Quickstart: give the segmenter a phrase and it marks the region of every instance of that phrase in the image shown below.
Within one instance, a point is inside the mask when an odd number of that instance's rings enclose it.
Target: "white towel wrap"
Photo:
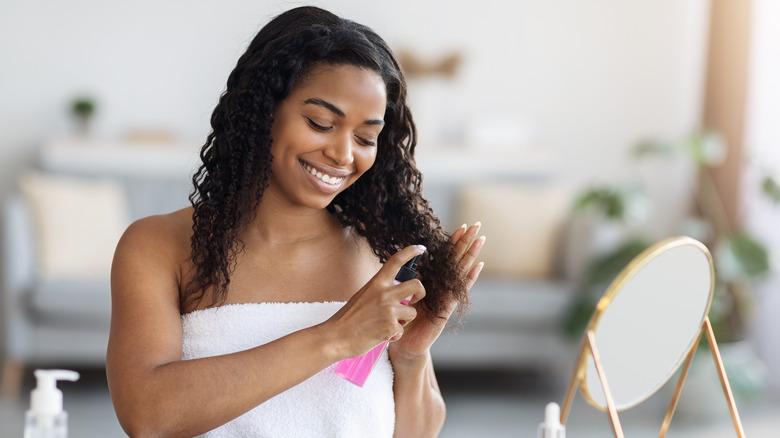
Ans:
[[[270,438],[321,437],[393,437],[395,419],[392,368],[386,350],[362,389],[334,374],[332,365],[298,385],[276,396],[239,417],[203,435],[205,437],[266,437]],[[183,360],[233,353],[264,344],[291,333],[324,322],[343,306],[345,302],[322,302],[318,303],[263,303],[233,304],[196,311],[182,315],[183,343]]]

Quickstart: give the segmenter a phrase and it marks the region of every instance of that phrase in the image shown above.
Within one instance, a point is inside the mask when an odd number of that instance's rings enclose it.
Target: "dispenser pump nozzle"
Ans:
[[[57,380],[77,381],[80,376],[76,371],[54,369],[56,370],[43,370],[39,369],[34,372],[37,382],[37,386],[31,393],[31,410],[36,413],[41,414],[49,414],[53,415],[62,412],[63,408],[63,397],[62,393],[57,387]]]
[[[558,404],[551,402],[546,405],[544,422],[538,425],[538,438],[565,438],[566,433],[565,428],[560,422],[560,408]]]

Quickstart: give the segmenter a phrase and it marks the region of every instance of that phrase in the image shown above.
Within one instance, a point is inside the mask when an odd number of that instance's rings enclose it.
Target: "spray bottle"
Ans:
[[[61,380],[76,381],[79,377],[78,372],[67,370],[43,370],[39,369],[34,372],[37,382],[37,386],[31,393],[31,408],[26,412],[24,438],[67,438],[67,413],[63,409],[63,394],[57,387],[56,381]]]
[[[385,341],[375,347],[367,353],[362,356],[341,360],[335,368],[335,373],[341,377],[353,383],[358,386],[362,387],[387,346],[389,341]],[[403,265],[397,274],[394,281],[397,284],[417,277],[417,265],[421,255],[417,255]],[[401,301],[402,304],[408,305],[412,297],[411,296]]]
[[[560,408],[558,404],[551,402],[546,405],[544,422],[539,424],[537,434],[537,438],[565,438],[566,434],[566,429],[560,422]]]

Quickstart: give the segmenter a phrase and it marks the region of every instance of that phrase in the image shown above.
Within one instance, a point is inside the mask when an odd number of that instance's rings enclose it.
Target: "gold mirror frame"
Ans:
[[[691,245],[701,250],[708,259],[711,277],[709,295],[701,326],[686,352],[674,368],[672,374],[682,367],[678,380],[659,433],[659,438],[665,437],[681,394],[690,367],[702,335],[706,337],[720,380],[723,391],[728,404],[732,420],[738,437],[744,438],[745,434],[725,371],[717,343],[707,314],[711,305],[714,288],[714,268],[709,250],[701,243],[689,237],[682,236],[664,240],[648,248],[632,260],[613,281],[597,304],[596,309],[589,322],[580,346],[571,380],[565,395],[561,410],[561,424],[565,424],[578,387],[591,404],[600,409],[605,410],[588,395],[585,383],[588,369],[588,359],[592,358],[600,385],[604,393],[608,418],[616,438],[625,438],[620,422],[617,408],[610,390],[596,344],[596,329],[606,309],[630,279],[635,277],[648,263],[667,251],[685,245]],[[671,375],[654,390],[656,391],[670,379]],[[649,397],[651,393],[637,404]]]

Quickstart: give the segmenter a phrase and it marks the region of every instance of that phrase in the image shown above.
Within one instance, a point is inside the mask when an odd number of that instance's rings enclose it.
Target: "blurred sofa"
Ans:
[[[186,204],[189,185],[186,173],[196,149],[185,149],[185,154],[169,146],[158,150],[142,146],[129,150],[122,144],[84,144],[80,141],[56,140],[41,148],[35,167],[23,172],[17,184],[2,204],[2,293],[0,297],[0,363],[2,367],[0,390],[5,396],[17,393],[25,372],[32,367],[104,367],[110,320],[110,267],[114,248],[124,229],[133,219],[178,208]],[[181,163],[182,156],[190,160]]]
[[[20,193],[14,193],[4,204],[3,239],[4,243],[3,294],[0,302],[3,325],[3,365],[2,392],[7,395],[14,395],[18,390],[26,366],[55,367],[93,366],[104,363],[110,315],[110,301],[108,276],[75,276],[43,275],[40,263],[40,235],[36,233],[35,220],[28,202]]]
[[[119,144],[87,146],[56,142],[42,149],[37,169],[21,179],[17,190],[6,200],[3,210],[3,289],[0,299],[3,327],[2,349],[3,371],[2,388],[7,394],[18,388],[22,371],[32,366],[63,367],[104,366],[110,316],[110,292],[109,277],[111,253],[124,227],[136,218],[182,208],[186,203],[197,147],[142,147]],[[566,192],[550,173],[530,162],[525,168],[510,159],[475,160],[470,154],[417,159],[425,177],[423,191],[449,231],[466,222],[482,221],[487,241],[480,259],[485,261],[485,269],[472,291],[472,308],[454,330],[445,331],[431,350],[439,369],[532,369],[549,370],[566,361],[571,347],[559,336],[558,322],[571,294],[571,283],[560,276],[560,238],[568,210]]]
[[[417,159],[424,176],[424,192],[447,230],[453,230],[462,224],[482,223],[480,233],[486,236],[486,243],[478,260],[486,263],[479,279],[471,290],[471,307],[460,322],[453,322],[451,329],[444,332],[433,346],[432,353],[438,369],[503,370],[539,371],[556,374],[569,372],[574,347],[560,334],[561,319],[573,292],[573,286],[564,269],[571,194],[566,186],[549,166],[534,160],[524,160],[514,154],[498,154],[496,158],[486,158],[482,155],[455,151],[448,160],[423,155]]]

